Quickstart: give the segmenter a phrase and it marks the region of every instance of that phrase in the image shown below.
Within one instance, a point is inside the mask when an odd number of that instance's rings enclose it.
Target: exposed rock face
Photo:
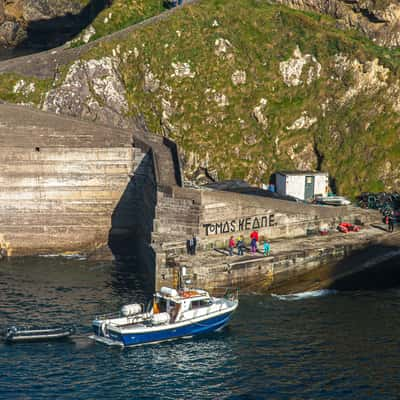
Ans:
[[[63,82],[56,82],[55,87],[47,93],[43,106],[43,110],[55,112],[88,119],[120,127],[129,127],[129,122],[124,116],[128,108],[124,86],[120,78],[117,67],[117,59],[110,57],[105,57],[98,60],[80,61],[76,61],[70,68]]]
[[[287,86],[298,86],[303,84],[304,82],[308,85],[312,83],[316,79],[320,77],[321,68],[321,64],[317,61],[315,57],[309,54],[302,55],[298,45],[293,52],[293,57],[286,61],[280,62],[280,71],[282,75],[284,81]],[[305,74],[302,73],[304,69]]]
[[[328,1],[324,0],[274,0],[278,3],[282,3],[292,8],[303,10],[308,10],[330,15],[338,20],[340,26],[346,28],[356,28],[380,45],[390,47],[396,47],[400,46],[400,4],[394,0],[389,0],[380,2],[373,0],[332,0]]]
[[[289,126],[285,129],[290,130],[294,130],[307,129],[317,122],[317,118],[314,117],[310,117],[306,111],[304,111],[300,117],[294,121],[292,125]]]
[[[191,67],[189,63],[190,62],[177,62],[171,64],[173,71],[172,77],[183,78],[194,78],[196,74],[196,73],[191,71]]]
[[[30,35],[45,35],[51,32],[57,36],[61,36],[65,34],[70,30],[74,30],[74,26],[83,27],[91,12],[83,12],[84,9],[88,10],[89,0],[2,0],[0,3],[0,46],[15,47],[28,40]],[[45,39],[51,42],[56,41],[56,37],[49,36]],[[109,2],[103,1],[104,5]]]
[[[264,111],[267,105],[267,99],[263,98],[259,101],[259,105],[255,106],[252,113],[257,122],[265,129],[268,128],[268,118],[265,114]]]
[[[339,79],[342,79],[345,74],[350,72],[353,77],[354,84],[348,89],[343,97],[340,101],[342,105],[361,93],[368,95],[372,95],[381,89],[387,87],[387,81],[390,73],[389,69],[379,64],[379,60],[377,59],[363,63],[356,59],[351,60],[345,56],[340,54],[335,56],[335,68],[338,74]]]
[[[247,83],[246,82],[246,77],[247,79],[246,71],[241,70],[237,70],[232,74],[231,78],[233,85],[236,86]]]

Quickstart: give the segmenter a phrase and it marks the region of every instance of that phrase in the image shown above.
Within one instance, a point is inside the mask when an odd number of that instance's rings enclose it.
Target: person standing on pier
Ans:
[[[241,256],[239,255],[244,255],[244,252],[243,247],[244,249],[244,244],[242,236],[239,236],[237,240],[238,255]]]
[[[233,249],[235,246],[235,241],[232,235],[229,240],[229,245],[228,243],[229,251],[229,255],[232,256],[233,256]]]
[[[250,235],[251,243],[251,252],[253,256],[256,253],[257,249],[257,243],[259,239],[258,231],[257,230],[253,230]]]
[[[252,238],[251,241],[251,251],[252,255],[255,255],[257,250],[257,240],[254,238]]]
[[[270,254],[270,242],[268,240],[264,240],[264,244],[263,247],[264,253],[263,251],[264,256],[269,256]]]
[[[197,238],[196,237],[193,233],[193,236],[191,240],[191,253],[192,255],[196,255]]]
[[[394,220],[393,215],[389,215],[388,222],[388,230],[389,232],[393,232],[394,230]]]

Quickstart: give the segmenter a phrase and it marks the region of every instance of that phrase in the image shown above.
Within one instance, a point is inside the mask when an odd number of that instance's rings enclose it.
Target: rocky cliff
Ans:
[[[274,0],[278,3],[284,4],[292,8],[322,13],[334,17],[337,21],[339,27],[346,28],[353,28],[357,29],[381,46],[394,47],[400,46],[400,3],[396,0]]]
[[[47,110],[126,127],[135,119],[141,119],[153,132],[170,137],[178,142],[184,155],[186,177],[197,180],[205,173],[217,179],[242,178],[257,184],[268,182],[270,174],[279,169],[321,169],[330,173],[334,190],[347,194],[355,194],[364,190],[400,190],[399,146],[400,100],[400,64],[396,52],[376,45],[356,32],[338,30],[334,19],[253,0],[230,2],[207,0],[178,9],[164,18],[81,48],[49,53],[9,63],[0,63],[0,99],[31,105]]]
[[[0,46],[6,47],[31,46],[37,46],[41,48],[50,47],[54,45],[63,43],[64,41],[73,36],[89,23],[97,14],[100,11],[109,4],[109,0],[0,0]]]

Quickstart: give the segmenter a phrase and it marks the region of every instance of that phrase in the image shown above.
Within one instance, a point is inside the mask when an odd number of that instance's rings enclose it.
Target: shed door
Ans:
[[[314,181],[315,177],[313,176],[306,176],[305,179],[305,197],[304,195],[305,200],[313,200],[314,194]]]

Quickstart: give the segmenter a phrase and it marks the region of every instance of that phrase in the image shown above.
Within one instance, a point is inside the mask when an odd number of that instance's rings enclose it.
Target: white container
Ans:
[[[164,313],[160,313],[152,315],[152,323],[155,325],[165,324],[169,323],[170,319],[170,315],[166,312],[162,312]]]
[[[174,289],[166,287],[161,287],[160,292],[161,294],[173,297],[177,297],[178,296],[178,292]]]
[[[121,314],[126,317],[129,316],[135,315],[142,312],[142,308],[140,304],[127,304],[129,305],[124,305],[121,309]]]

